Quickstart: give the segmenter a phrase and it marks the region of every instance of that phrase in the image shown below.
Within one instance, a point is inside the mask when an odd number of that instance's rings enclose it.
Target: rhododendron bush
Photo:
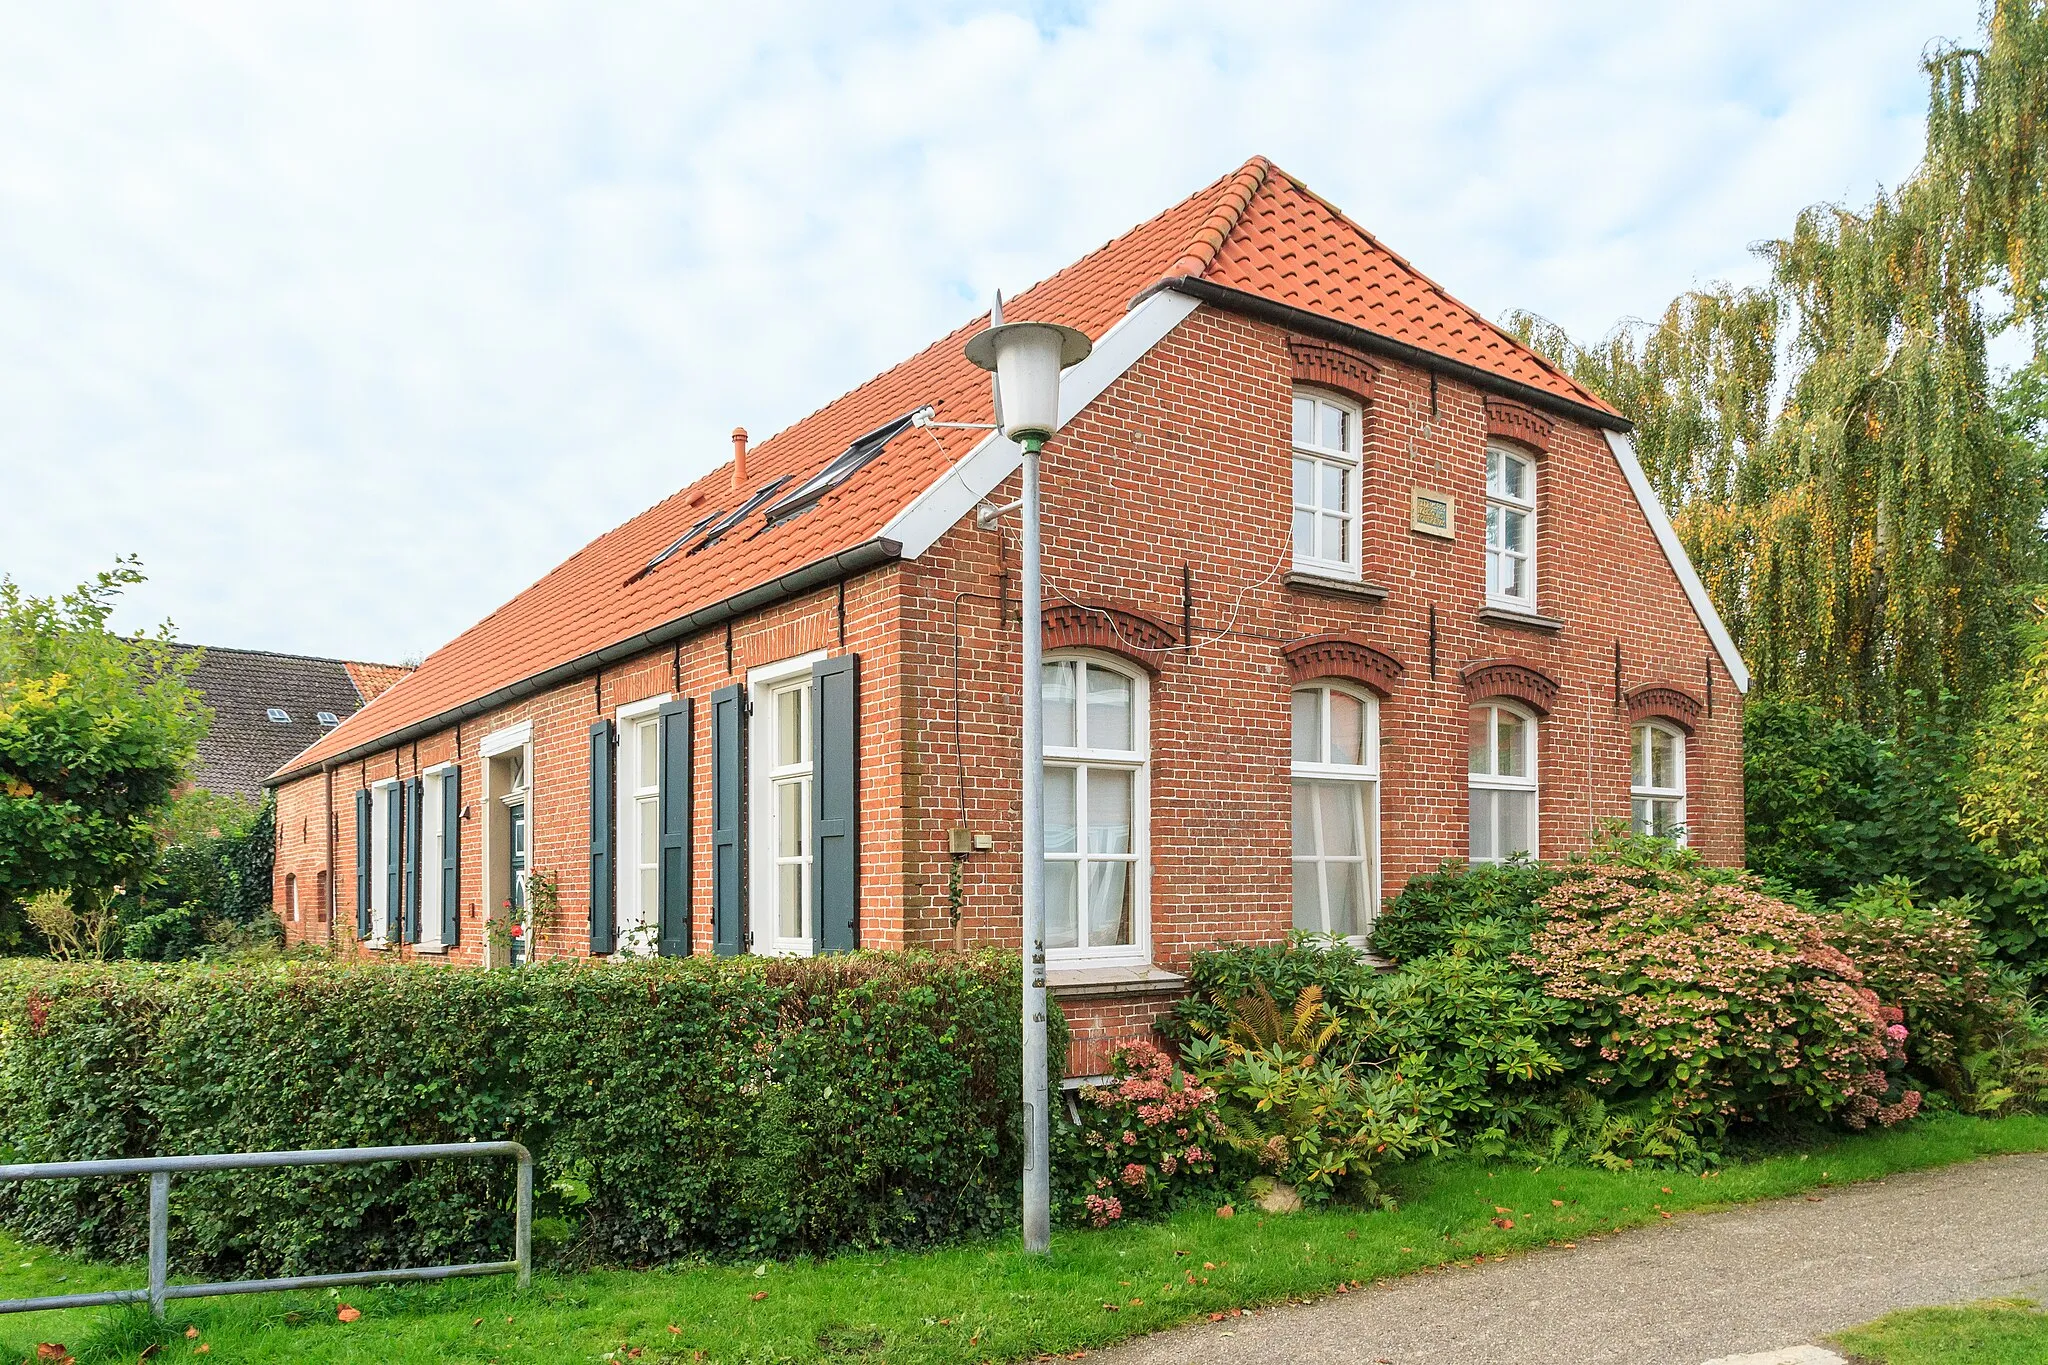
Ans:
[[[1516,961],[1542,981],[1545,993],[1571,1007],[1567,1040],[1573,1076],[1610,1105],[1642,1103],[1656,1116],[1700,1136],[1717,1135],[1737,1121],[1831,1118],[1853,1128],[1898,1122],[1918,1111],[1922,1094],[1902,1083],[1908,1033],[1900,1007],[1881,1000],[1855,962],[1829,939],[1834,920],[1764,893],[1751,877],[1708,870],[1695,859],[1675,857],[1660,867],[1591,859],[1568,866],[1563,880],[1537,900],[1546,917]]]
[[[1079,1220],[1103,1227],[1127,1216],[1166,1211],[1182,1199],[1217,1189],[1217,1146],[1224,1133],[1213,1092],[1177,1069],[1166,1053],[1147,1041],[1133,1040],[1120,1045],[1113,1057],[1111,1079],[1105,1084],[1081,1086],[1077,1094],[1079,1128],[1063,1125],[1061,1174],[1071,1189],[1068,1212]]]

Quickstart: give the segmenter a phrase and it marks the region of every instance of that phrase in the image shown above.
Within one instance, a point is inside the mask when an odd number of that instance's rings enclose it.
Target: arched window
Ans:
[[[1631,825],[1633,832],[1685,842],[1686,801],[1685,736],[1673,726],[1648,721],[1632,727]]]
[[[1147,910],[1147,685],[1141,672],[1094,655],[1062,654],[1049,657],[1043,667],[1044,796],[1046,943],[1049,958],[1074,962],[1143,962],[1149,950]]]
[[[1536,464],[1524,454],[1497,444],[1487,447],[1486,562],[1486,596],[1489,603],[1526,611],[1536,609]]]
[[[1470,714],[1469,740],[1470,862],[1496,863],[1519,857],[1536,858],[1538,821],[1537,720],[1521,708],[1502,702],[1489,700],[1474,707]]]
[[[1292,695],[1293,925],[1298,930],[1360,938],[1368,932],[1378,904],[1378,765],[1377,702],[1367,693],[1329,684],[1301,687]]]
[[[1360,575],[1358,524],[1362,425],[1360,409],[1325,392],[1298,389],[1293,396],[1293,534],[1295,567],[1308,572],[1355,579]]]

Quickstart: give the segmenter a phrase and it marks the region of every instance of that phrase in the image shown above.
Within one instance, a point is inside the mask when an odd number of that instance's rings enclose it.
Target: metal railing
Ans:
[[[387,1282],[431,1281],[459,1277],[514,1273],[522,1290],[530,1284],[533,1177],[532,1157],[524,1146],[512,1140],[382,1147],[225,1154],[0,1165],[0,1182],[140,1175],[150,1175],[148,1288],[0,1301],[0,1314],[147,1302],[153,1315],[162,1318],[167,1300]],[[511,1156],[517,1159],[514,1260],[338,1273],[268,1279],[173,1285],[168,1283],[169,1190],[171,1176],[180,1173],[325,1165],[353,1165],[444,1157],[485,1157]]]

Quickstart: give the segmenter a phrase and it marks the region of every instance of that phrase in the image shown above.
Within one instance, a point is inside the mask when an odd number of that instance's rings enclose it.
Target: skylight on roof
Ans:
[[[647,564],[626,580],[627,585],[637,581],[650,573],[690,542],[692,538],[714,524],[724,513],[714,512],[697,522],[649,560]]]
[[[790,480],[790,475],[777,478],[749,497],[747,501],[729,515],[708,529],[697,543],[689,547],[686,553],[693,555],[709,547],[785,486]]]
[[[291,723],[291,716],[282,708],[273,706],[268,708],[266,712],[267,717],[272,723],[285,724]]]
[[[819,472],[768,509],[766,515],[771,526],[812,506],[882,452],[890,440],[913,424],[914,419],[928,410],[921,406],[856,439]]]
[[[323,710],[316,713],[316,719],[319,724],[330,729],[339,725],[340,721],[335,713]]]

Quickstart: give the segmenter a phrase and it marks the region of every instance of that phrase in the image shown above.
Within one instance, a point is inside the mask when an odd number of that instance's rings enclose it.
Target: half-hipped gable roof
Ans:
[[[897,556],[904,547],[883,533],[977,444],[970,432],[907,425],[847,477],[791,516],[768,513],[869,434],[924,406],[941,422],[987,423],[992,418],[989,378],[963,358],[964,341],[988,323],[985,314],[747,452],[747,483],[736,488],[730,462],[599,538],[441,649],[271,778],[276,782],[428,732],[796,590]],[[1064,322],[1100,340],[1141,299],[1162,290],[1269,317],[1431,366],[1597,426],[1626,429],[1611,408],[1424,276],[1291,176],[1259,157],[1006,303],[1008,318]],[[649,567],[664,548],[745,508],[748,514],[712,540],[703,532]],[[779,479],[788,481],[749,509],[746,504]]]

